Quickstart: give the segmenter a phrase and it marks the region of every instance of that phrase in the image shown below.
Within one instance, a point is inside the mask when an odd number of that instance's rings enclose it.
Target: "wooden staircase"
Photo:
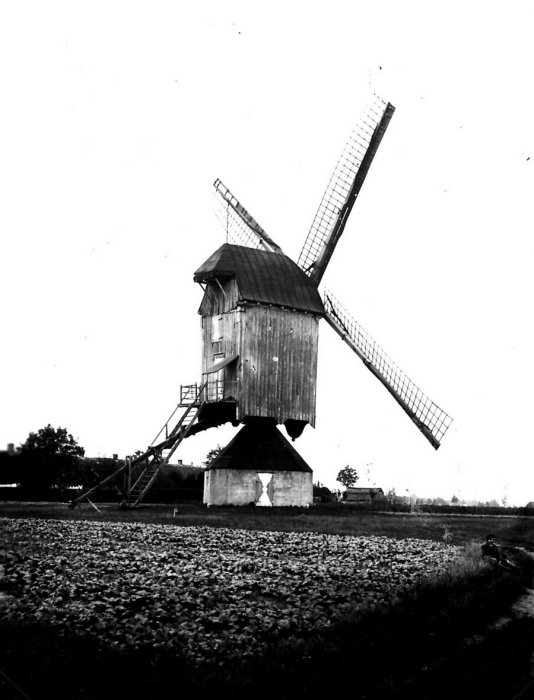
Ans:
[[[138,468],[135,480],[129,479],[130,484],[127,489],[126,496],[121,505],[131,507],[139,505],[154,483],[160,471],[167,463],[181,443],[188,435],[199,414],[201,405],[189,404],[176,426],[162,443],[148,450],[146,454],[139,457],[132,462],[132,466],[140,466],[141,472]]]
[[[73,509],[80,503],[85,500],[89,501],[89,496],[97,491],[107,483],[122,475],[125,482],[122,500],[119,507],[125,508],[138,506],[145,497],[154,483],[160,471],[168,462],[183,440],[187,438],[204,404],[196,400],[188,405],[176,424],[169,433],[169,424],[174,415],[175,410],[146,451],[132,459],[128,459],[124,465],[90,489],[71,501],[68,508]],[[205,390],[206,384],[199,386],[197,396],[200,397]],[[156,440],[165,431],[165,439],[156,444]]]

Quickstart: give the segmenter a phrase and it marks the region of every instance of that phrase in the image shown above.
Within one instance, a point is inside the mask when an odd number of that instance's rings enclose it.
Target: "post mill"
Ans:
[[[346,145],[330,179],[296,263],[288,257],[219,179],[214,182],[214,192],[226,231],[227,242],[220,246],[194,273],[194,280],[204,291],[200,309],[202,336],[201,381],[181,387],[179,404],[149,448],[70,504],[72,508],[105,483],[123,475],[123,505],[136,506],[145,497],[159,473],[185,438],[200,431],[229,422],[242,428],[205,471],[204,502],[209,505],[245,504],[306,506],[313,502],[311,469],[277,427],[282,424],[292,441],[300,437],[306,425],[315,426],[318,335],[320,319],[325,319],[385,388],[436,450],[453,419],[427,396],[399,369],[330,291],[318,288],[394,112],[394,106],[376,97],[363,119],[359,122]]]

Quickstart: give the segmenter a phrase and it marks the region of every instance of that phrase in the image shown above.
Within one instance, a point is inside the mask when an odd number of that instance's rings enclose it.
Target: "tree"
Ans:
[[[75,485],[80,485],[84,491],[98,484],[104,479],[109,476],[124,464],[124,460],[120,460],[113,458],[101,457],[86,459],[80,460],[78,474],[79,478]]]
[[[18,451],[12,454],[7,451],[0,451],[0,484],[13,484],[18,482],[20,473],[20,461],[21,463],[20,455]]]
[[[26,441],[20,446],[21,463],[21,477],[20,482],[23,486],[38,487],[78,485],[82,479],[80,463],[85,451],[65,428],[59,427],[55,429],[50,424],[34,433],[30,433]]]
[[[209,451],[206,457],[206,467],[209,467],[219,455],[221,452],[223,448],[222,449],[220,445],[216,445],[218,446]]]
[[[448,505],[446,500],[441,497],[436,497],[432,499],[431,504],[439,506]]]
[[[353,487],[356,483],[359,478],[356,470],[348,465],[341,470],[339,472],[336,479],[339,482],[347,488]]]
[[[333,501],[334,497],[332,493],[329,488],[323,485],[319,481],[315,484],[313,484],[313,497],[322,503],[327,503]]]
[[[397,495],[394,487],[391,487],[386,493],[386,498],[392,503],[396,503],[397,501]]]
[[[204,475],[203,470],[197,467],[183,465],[167,464],[161,470],[154,484],[154,488],[159,491],[172,490],[180,490],[192,492],[193,491],[197,492],[200,498],[203,489]]]

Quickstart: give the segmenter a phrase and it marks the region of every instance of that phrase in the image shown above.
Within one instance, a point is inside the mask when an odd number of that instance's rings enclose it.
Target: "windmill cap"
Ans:
[[[324,307],[316,286],[298,266],[288,257],[283,254],[269,252],[248,247],[229,244],[222,244],[201,266],[194,274],[194,281],[198,283],[218,279],[236,278],[239,300],[281,306],[324,316]]]

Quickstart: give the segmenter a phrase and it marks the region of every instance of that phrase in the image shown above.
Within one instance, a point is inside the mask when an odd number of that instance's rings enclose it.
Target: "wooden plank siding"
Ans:
[[[239,340],[241,334],[239,328],[240,322],[239,318],[240,314],[239,309],[224,313],[217,313],[213,316],[204,316],[201,321],[202,333],[202,383],[207,379],[211,382],[217,379],[224,381],[224,389],[222,398],[231,398],[238,399],[240,385],[237,362],[228,366],[216,373],[208,375],[206,374],[220,359],[230,357],[239,353]],[[215,338],[213,334],[214,326],[219,329],[220,337]],[[208,399],[212,400],[214,396],[210,395]]]
[[[237,307],[239,299],[239,292],[235,278],[222,280],[218,282],[211,282],[207,283],[204,296],[201,303],[198,313],[203,316],[221,314],[225,313]]]
[[[318,328],[318,318],[312,315],[275,307],[260,305],[246,305],[241,321],[240,360],[239,367],[241,386],[239,397],[238,416],[240,420],[248,416],[273,417],[279,425],[288,419],[307,421],[314,427],[315,416]]]
[[[237,415],[238,421],[248,417],[273,417],[279,425],[287,419],[306,421],[315,426],[318,335],[318,316],[280,308],[262,305],[246,304],[226,313],[202,317],[203,350],[202,363],[203,381],[207,371],[223,357],[239,355],[238,362],[219,371],[221,376],[224,372],[224,398],[231,396],[238,401]],[[214,327],[219,332],[213,337]]]
[[[216,379],[224,383],[223,395],[208,391],[208,400],[233,398],[237,400],[237,419],[241,421],[248,417],[271,417],[280,425],[287,419],[307,422],[314,427],[316,411],[316,387],[319,313],[276,305],[243,301],[236,278],[224,278],[207,280],[204,296],[200,306],[202,337],[202,381],[208,379],[213,387]],[[215,373],[207,374],[216,363],[237,354],[238,360]]]

